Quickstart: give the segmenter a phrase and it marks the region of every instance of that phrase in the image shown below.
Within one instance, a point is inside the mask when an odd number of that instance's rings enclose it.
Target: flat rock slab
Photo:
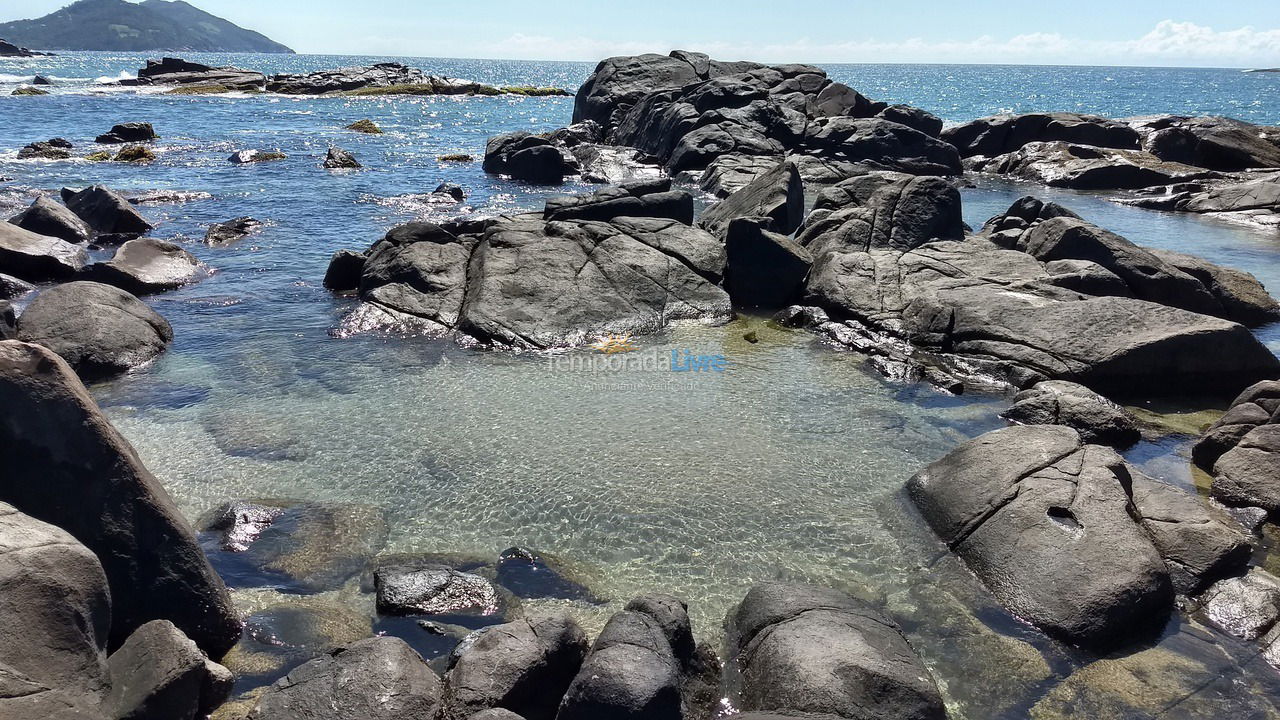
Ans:
[[[202,272],[201,264],[193,255],[175,244],[151,238],[141,238],[129,241],[120,246],[110,260],[92,265],[85,269],[85,275],[91,279],[116,286],[137,295],[151,294],[173,290],[196,281]]]
[[[0,272],[32,282],[68,279],[81,270],[88,261],[88,255],[83,248],[56,237],[38,234],[14,224],[5,222],[0,224]]]

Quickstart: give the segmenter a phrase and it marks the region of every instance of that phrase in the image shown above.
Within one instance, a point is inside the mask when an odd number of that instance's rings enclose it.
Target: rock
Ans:
[[[1145,134],[1144,148],[1161,159],[1217,170],[1232,171],[1254,168],[1280,168],[1280,147],[1266,139],[1261,127],[1229,118],[1164,116],[1135,122],[1136,129]]]
[[[326,157],[323,163],[323,167],[327,169],[353,169],[363,167],[351,153],[339,148],[333,147],[328,150]]]
[[[730,296],[736,306],[772,309],[785,307],[800,298],[812,261],[810,252],[786,236],[764,229],[769,224],[765,218],[736,218],[729,223],[726,235],[726,265],[727,285]]]
[[[12,276],[0,274],[0,299],[11,300],[35,291],[35,286],[27,282]]]
[[[151,123],[139,122],[115,124],[108,133],[98,136],[94,141],[103,144],[149,142],[158,138]]]
[[[1201,612],[1214,624],[1235,637],[1250,641],[1262,638],[1280,619],[1280,579],[1258,568],[1251,568],[1245,576],[1224,579],[1215,584],[1205,592]]]
[[[1149,249],[1150,253],[1166,263],[1199,280],[1222,307],[1222,316],[1250,327],[1256,327],[1280,320],[1280,304],[1270,295],[1262,284],[1250,273],[1213,264],[1195,256],[1159,249]]]
[[[482,577],[441,566],[427,567],[383,567],[374,573],[378,612],[399,615],[429,615],[474,614],[484,616],[497,614],[501,611],[498,593],[492,584]]]
[[[267,162],[287,159],[284,153],[277,151],[243,150],[232,154],[227,160],[235,164],[246,164],[260,162]]]
[[[201,542],[213,565],[231,587],[273,587],[289,593],[318,593],[339,588],[362,571],[368,563],[385,545],[387,534],[386,519],[379,509],[365,505],[300,502],[280,500],[227,502],[200,519]]]
[[[60,239],[35,233],[11,223],[0,223],[0,271],[33,282],[67,279],[80,271],[87,262],[88,256],[84,249]]]
[[[52,53],[45,53],[33,51],[27,48],[17,46],[12,43],[0,39],[0,57],[24,57],[47,56],[52,56]]]
[[[268,688],[246,720],[307,720],[323,718],[359,718],[366,720],[433,720],[440,706],[440,679],[412,649],[398,638],[376,637],[360,641],[304,664]]]
[[[192,641],[167,620],[154,620],[139,627],[109,658],[111,689],[107,702],[115,718],[131,720],[192,720],[205,717],[224,702],[230,693],[234,678],[227,669],[207,659]]]
[[[362,253],[358,253],[346,250],[340,250],[333,255],[323,280],[323,287],[335,292],[355,292],[359,287],[367,257]]]
[[[0,419],[0,469],[7,481],[0,485],[0,499],[39,519],[63,528],[96,554],[110,584],[112,608],[108,647],[118,648],[132,632],[151,620],[168,619],[210,656],[218,659],[240,636],[240,620],[221,581],[212,570],[186,522],[158,481],[143,467],[132,447],[110,425],[66,362],[42,347],[14,341],[0,342],[0,404],[9,411]],[[112,297],[121,291],[88,283],[72,283],[45,291],[23,314],[22,331],[39,302],[55,307],[62,302],[57,295]],[[114,328],[103,324],[106,335]]]
[[[899,104],[889,106],[880,111],[876,116],[877,117],[909,127],[932,137],[939,137],[943,128],[943,122],[940,118],[922,109],[906,105]]]
[[[455,183],[443,182],[434,189],[432,194],[443,196],[450,198],[456,202],[461,202],[465,200],[467,196],[466,190]]]
[[[1031,142],[1013,151],[973,164],[974,169],[995,174],[1007,175],[1055,187],[1085,190],[1126,190],[1189,182],[1215,177],[1216,173],[1188,165],[1166,161],[1142,150],[1105,148],[1061,142]]]
[[[301,95],[312,95],[392,88],[403,86],[420,86],[424,94],[445,94],[450,92],[452,83],[448,79],[425,75],[421,70],[398,63],[389,62],[366,66],[326,70],[303,74],[276,74],[267,81],[266,90],[275,93]],[[480,85],[473,83],[459,87],[459,91],[478,90]]]
[[[959,192],[942,178],[887,172],[872,172],[850,178],[824,190],[819,194],[797,237],[797,242],[804,246],[816,257],[832,251],[867,251],[875,249],[911,250],[933,240],[962,240],[964,232]]]
[[[50,94],[49,92],[35,87],[25,86],[14,89],[10,94],[12,96],[45,96]]]
[[[43,290],[30,304],[19,319],[18,338],[48,347],[66,360],[84,380],[93,381],[124,372],[149,361],[165,350],[173,335],[168,322],[126,291],[94,282],[76,281]]]
[[[362,119],[344,127],[346,129],[366,134],[382,134],[383,132],[378,125],[369,119]]]
[[[467,720],[525,720],[522,717],[508,710],[501,708],[492,708],[475,713],[468,717]]]
[[[0,300],[0,340],[7,340],[16,337],[16,315],[10,303],[6,300]]]
[[[1003,415],[1008,420],[1023,425],[1062,425],[1077,430],[1083,442],[1125,448],[1138,442],[1141,438],[1136,418],[1123,408],[1100,395],[1077,383],[1057,380],[1039,383],[1015,396],[1012,405]]]
[[[472,155],[463,153],[452,153],[454,154],[449,154],[438,156],[437,160],[440,162],[465,163],[474,162],[475,159]]]
[[[20,149],[17,155],[18,159],[49,159],[53,160],[66,159],[71,157],[70,149],[74,146],[70,142],[62,138],[53,138],[47,141],[33,142]]]
[[[98,717],[92,714],[109,684],[105,653],[111,617],[111,601],[107,581],[97,556],[66,531],[17,511],[13,506],[0,501],[0,598],[0,628],[6,639],[0,649],[0,715],[9,718],[26,718],[51,717]],[[15,448],[4,442],[6,456],[0,462],[6,471],[14,458],[7,453]],[[0,356],[7,356],[14,343],[0,342]],[[17,411],[19,407],[6,403],[6,410]],[[0,494],[9,495],[7,487]]]
[[[215,246],[227,246],[235,243],[261,228],[263,223],[251,217],[245,216],[220,223],[212,223],[207,230],[204,239],[204,243]]]
[[[1193,448],[1192,457],[1195,464],[1206,470],[1211,470],[1218,459],[1225,453],[1236,446],[1242,438],[1259,426],[1272,422],[1273,415],[1280,409],[1280,380],[1265,380],[1257,383],[1245,389],[1231,404],[1227,412],[1213,424]]]
[[[1280,512],[1280,425],[1274,422],[1259,425],[1245,434],[1232,448],[1221,455],[1213,465],[1212,496],[1228,505],[1235,506],[1256,506],[1266,510],[1275,518]]]
[[[962,171],[961,160],[954,147],[943,141],[903,125],[880,118],[864,118],[835,117],[831,118],[820,118],[807,128],[801,148],[823,157],[846,162],[863,164],[869,167],[920,175],[959,175]]]
[[[194,282],[199,274],[201,266],[195,257],[185,250],[172,243],[151,238],[141,238],[126,242],[118,248],[111,260],[92,264],[83,271],[86,278],[118,287],[134,294],[141,295],[169,291]]]
[[[761,229],[788,236],[797,230],[804,219],[805,204],[803,184],[797,167],[794,162],[784,160],[772,169],[757,177],[745,187],[712,206],[704,212],[700,220],[700,225],[716,235],[724,237],[734,219],[758,217],[767,219],[767,223]]]
[[[118,151],[113,160],[117,162],[150,162],[156,159],[154,152],[149,148],[143,145],[128,145]]]
[[[645,95],[657,91],[678,89],[695,82],[708,79],[712,72],[720,73],[725,64],[712,61],[704,55],[690,54],[679,56],[674,52],[669,56],[650,54],[632,57],[614,57],[602,61],[580,89],[576,97],[573,115],[574,124],[589,119],[606,128],[613,126],[616,114],[631,107]],[[687,58],[695,58],[691,63]]]
[[[439,720],[462,720],[479,711],[494,708],[505,708],[529,720],[553,720],[563,696],[580,669],[588,649],[587,640],[580,627],[564,614],[522,619],[482,630],[470,641],[459,646],[454,664],[445,677]]]
[[[686,604],[677,597],[663,594],[650,594],[640,596],[630,601],[624,609],[646,615],[654,620],[669,644],[674,657],[685,669],[694,662],[696,647]]]
[[[943,131],[940,138],[958,148],[962,157],[985,156],[990,157],[1013,152],[1032,142],[1062,142],[1108,148],[1139,149],[1140,139],[1138,132],[1124,123],[1095,116],[1072,113],[1036,113],[1020,115],[1001,115],[978,119]]]
[[[55,84],[48,78],[42,75],[37,74],[33,77],[32,84],[34,85],[47,86],[51,86]]]
[[[585,586],[572,578],[558,559],[519,546],[509,548],[500,553],[495,570],[496,581],[504,588],[518,597],[530,599],[545,598],[599,602],[593,593]]]
[[[216,67],[188,61],[179,58],[165,57],[159,61],[147,60],[144,68],[139,69],[136,79],[127,78],[120,81],[119,85],[130,86],[177,85],[219,85],[236,90],[261,90],[267,80],[262,73],[231,67]]]
[[[61,198],[68,208],[96,232],[108,234],[142,234],[155,227],[150,223],[121,196],[101,185],[95,185],[78,192],[65,188],[61,191]]]
[[[486,173],[510,175],[513,179],[522,180],[537,184],[560,184],[565,176],[577,173],[576,161],[573,156],[563,152],[548,139],[523,132],[515,132],[491,138],[487,143],[483,168]]]
[[[1101,652],[1150,636],[1162,628],[1172,611],[1173,591],[1165,563],[1145,533],[1128,514],[1130,469],[1114,451],[1096,445],[1083,445],[1076,430],[1060,426],[1022,426],[996,430],[970,441],[910,478],[908,493],[939,538],[958,555],[1009,611],[1060,639]]]
[[[741,698],[735,705],[745,712],[774,712],[784,715],[825,714],[841,718],[942,719],[947,715],[938,689],[924,665],[893,622],[873,608],[841,592],[810,586],[767,583],[755,585],[726,619],[727,646],[734,655],[741,675]]]
[[[793,305],[779,311],[772,319],[784,328],[816,328],[830,322],[829,316],[820,308],[809,306]]]
[[[681,668],[662,628],[655,619],[644,613],[625,610],[612,616],[599,636],[577,675],[567,690],[556,716],[557,720],[592,720],[596,718],[663,720],[682,720],[680,689]]]
[[[589,195],[565,196],[553,197],[547,201],[543,217],[548,220],[591,220],[607,222],[619,217],[641,217],[668,218],[690,226],[693,222],[694,205],[692,196],[687,192],[670,190],[669,178],[658,182],[639,181],[605,189]]]
[[[1187,595],[1198,593],[1210,584],[1243,568],[1249,561],[1253,549],[1247,531],[1219,506],[1202,501],[1198,496],[1176,487],[1150,478],[1140,473],[1131,471],[1131,496],[1140,521],[1167,565],[1176,590]]]
[[[10,219],[11,223],[36,234],[54,237],[73,243],[88,241],[92,231],[87,224],[67,208],[55,202],[47,196],[41,194],[25,211]]]

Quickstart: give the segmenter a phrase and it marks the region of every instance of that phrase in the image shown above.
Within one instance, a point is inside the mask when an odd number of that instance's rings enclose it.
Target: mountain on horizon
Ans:
[[[16,45],[45,50],[95,50],[132,52],[157,51],[294,53],[291,49],[257,32],[245,29],[183,1],[147,0],[138,4],[121,0],[80,0],[41,18],[0,23],[0,37]]]

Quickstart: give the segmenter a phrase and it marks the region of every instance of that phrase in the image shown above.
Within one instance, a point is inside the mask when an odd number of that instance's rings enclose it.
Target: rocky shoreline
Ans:
[[[336,252],[322,283],[351,306],[332,335],[381,331],[449,338],[470,349],[558,353],[609,336],[649,334],[682,322],[721,323],[748,313],[862,354],[883,375],[948,391],[1009,393],[1008,426],[969,440],[909,477],[902,494],[937,540],[919,553],[963,565],[1025,635],[1074,657],[1071,670],[1027,688],[1029,717],[1266,716],[1277,711],[1268,691],[1216,694],[1189,661],[1157,645],[1171,632],[1262,688],[1280,666],[1280,582],[1257,559],[1280,504],[1280,361],[1250,330],[1280,321],[1280,305],[1253,275],[1187,255],[1141,247],[1058,204],[1026,196],[976,230],[964,225],[958,185],[966,172],[996,173],[1050,186],[1146,192],[1130,200],[1143,207],[1230,216],[1265,225],[1279,211],[1280,149],[1274,130],[1221,119],[1162,118],[1121,121],[1061,113],[987,118],[949,129],[926,110],[872,101],[812,66],[727,63],[682,52],[604,60],[577,94],[572,125],[549,134],[503,134],[488,141],[484,171],[541,186],[589,176],[607,188],[548,200],[540,212],[398,225],[367,249]],[[715,630],[690,627],[687,599],[653,592],[627,600],[592,641],[571,612],[603,601],[559,559],[519,545],[488,557],[385,553],[387,524],[378,507],[276,498],[230,498],[191,527],[83,386],[147,364],[173,342],[173,328],[138,297],[194,283],[210,270],[182,246],[147,236],[155,226],[122,195],[98,185],[41,198],[0,228],[0,407],[0,596],[0,625],[14,642],[0,644],[0,717],[457,720],[947,718],[968,689],[941,682],[929,665],[936,649],[913,638],[882,602],[801,583],[755,582],[726,617],[720,646],[696,641]],[[1193,449],[1193,462],[1211,477],[1208,498],[1147,475],[1117,452],[1141,439],[1144,423],[1111,399],[1236,397]],[[328,94],[419,87],[425,92],[491,94],[394,65],[277,78],[167,59],[148,68],[148,83]],[[247,216],[208,227],[209,245],[232,244],[261,225]],[[102,144],[149,143],[157,136],[149,123],[124,123],[98,138]],[[230,590],[298,598],[241,612]],[[355,158],[331,148],[324,169],[358,168]],[[358,595],[365,612],[331,604],[329,593]],[[30,146],[32,153],[70,153],[57,138]],[[562,612],[526,611],[525,601],[561,601]],[[460,202],[463,189],[441,185],[441,202]],[[719,200],[698,213],[695,186]],[[1232,641],[1263,660],[1240,664]]]

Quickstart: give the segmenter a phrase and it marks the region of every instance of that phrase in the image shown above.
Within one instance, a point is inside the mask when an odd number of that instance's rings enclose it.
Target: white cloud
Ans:
[[[1280,29],[1260,30],[1250,27],[1220,31],[1193,23],[1163,20],[1141,38],[1104,41],[1067,37],[1057,33],[1037,32],[1001,39],[986,35],[968,40],[935,42],[917,38],[898,40],[857,39],[839,43],[816,43],[807,38],[763,45],[714,41],[683,43],[660,37],[618,42],[586,37],[561,37],[515,34],[500,42],[474,44],[454,50],[471,56],[522,59],[597,60],[608,56],[667,51],[675,46],[702,51],[723,59],[739,58],[771,62],[877,62],[1146,65],[1247,67],[1280,64]]]

